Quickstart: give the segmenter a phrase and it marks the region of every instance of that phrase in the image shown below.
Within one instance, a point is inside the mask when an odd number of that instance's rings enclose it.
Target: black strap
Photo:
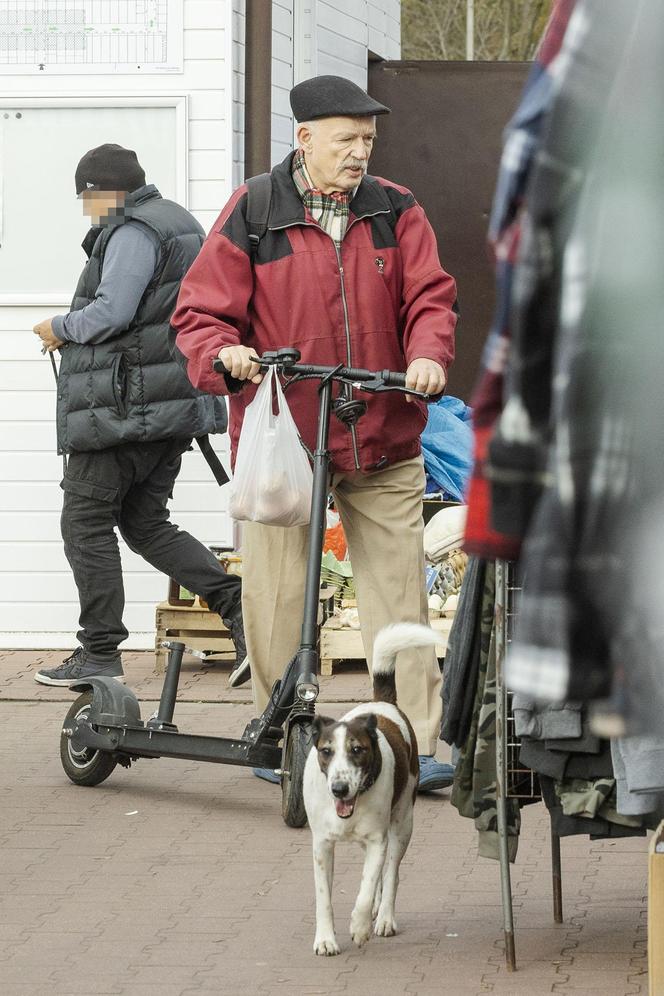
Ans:
[[[248,194],[247,198],[246,221],[250,245],[250,255],[253,262],[259,243],[267,231],[272,194],[272,179],[270,173],[264,173],[247,179],[247,186]]]
[[[207,434],[196,438],[197,443],[219,486],[223,486],[230,480],[223,466],[211,444]]]
[[[59,374],[53,351],[49,351],[49,356],[56,384],[56,391],[59,387]],[[63,451],[62,455],[63,477],[65,477],[67,473],[67,454]]]

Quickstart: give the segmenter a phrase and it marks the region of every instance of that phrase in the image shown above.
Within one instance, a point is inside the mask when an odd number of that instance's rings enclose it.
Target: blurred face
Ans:
[[[325,118],[301,124],[297,132],[297,139],[305,154],[306,165],[314,185],[324,193],[331,193],[335,191],[349,191],[358,186],[366,172],[376,135],[375,116],[358,118],[344,117]]]
[[[125,203],[126,193],[122,191],[85,190],[80,196],[82,203],[84,216],[90,217],[93,224],[100,224],[114,214],[119,214]]]

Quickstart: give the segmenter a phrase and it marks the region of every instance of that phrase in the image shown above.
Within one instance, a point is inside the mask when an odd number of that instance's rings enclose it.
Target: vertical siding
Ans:
[[[272,5],[273,36],[272,41],[272,137],[271,160],[273,165],[281,161],[292,147],[292,120],[289,101],[289,92],[293,85],[294,18],[293,0],[273,0]],[[235,154],[233,166],[234,186],[240,185],[244,179],[244,49],[246,0],[233,0],[233,28],[234,50],[233,88],[234,110],[234,140]]]
[[[244,43],[245,35],[245,0],[233,0],[232,23],[233,52],[232,57],[233,112],[233,186],[237,187],[243,182],[244,176],[244,66],[245,47]]]
[[[293,126],[289,98],[289,94],[294,84],[294,21],[293,0],[274,0],[273,5],[272,93],[272,161],[273,165],[281,161],[292,148],[293,138]]]

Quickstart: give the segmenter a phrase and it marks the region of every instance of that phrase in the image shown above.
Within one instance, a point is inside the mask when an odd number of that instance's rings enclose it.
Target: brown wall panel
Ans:
[[[369,171],[408,186],[426,211],[437,235],[442,265],[457,279],[461,316],[457,337],[457,358],[450,374],[449,392],[468,401],[476,379],[481,353],[492,320],[494,297],[494,277],[485,239],[502,145],[502,132],[517,105],[530,63],[445,62],[378,62],[369,64],[369,93],[392,109],[392,114],[377,118],[378,138]]]

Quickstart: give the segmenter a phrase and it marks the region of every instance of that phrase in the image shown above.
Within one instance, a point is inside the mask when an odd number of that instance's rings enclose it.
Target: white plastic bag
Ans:
[[[305,525],[309,523],[313,476],[308,458],[303,448],[275,369],[271,367],[261,383],[254,399],[245,411],[237,452],[230,494],[229,512],[234,519],[281,526]],[[273,389],[279,413],[273,413]]]

